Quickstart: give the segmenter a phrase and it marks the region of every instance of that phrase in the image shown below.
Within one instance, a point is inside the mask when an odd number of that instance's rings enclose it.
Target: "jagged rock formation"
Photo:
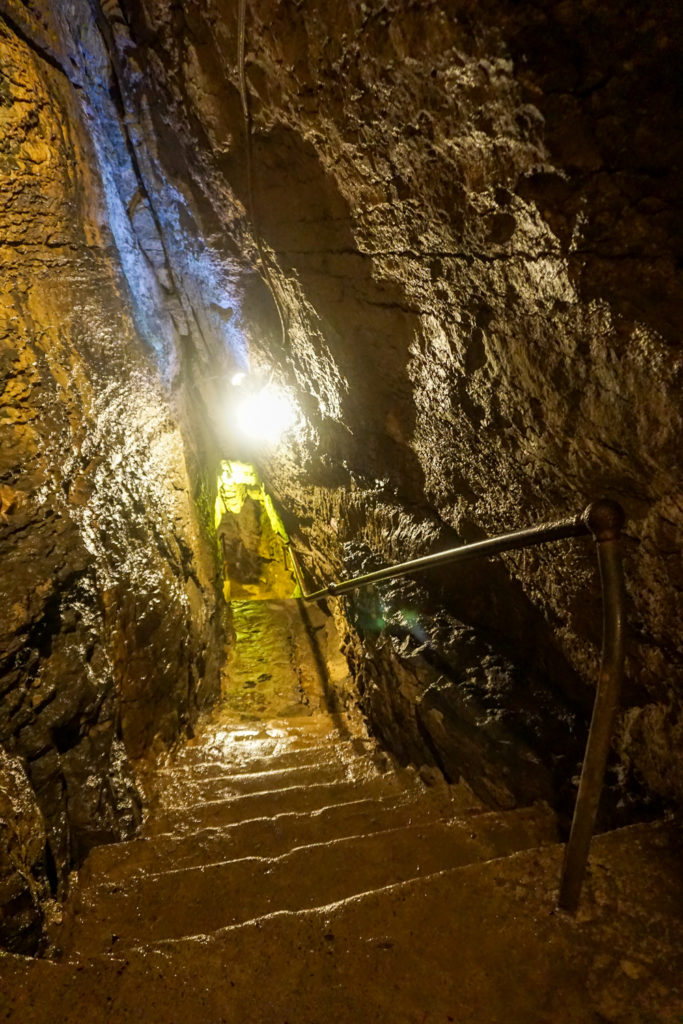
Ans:
[[[48,880],[45,873],[45,858],[46,838],[44,818],[37,804],[35,795],[19,759],[10,757],[0,748],[0,853],[0,904],[3,912],[0,921],[0,945],[13,951],[31,953],[41,941],[43,925],[43,910],[49,898]]]
[[[158,737],[167,743],[196,718],[198,707],[216,692],[216,613],[211,550],[202,538],[196,502],[203,482],[191,431],[179,402],[172,403],[162,377],[172,375],[166,360],[155,366],[152,347],[145,347],[112,233],[113,193],[97,150],[104,127],[86,131],[75,65],[59,50],[50,23],[26,22],[0,17],[0,203],[3,217],[0,235],[0,688],[0,788],[3,820],[0,883],[3,940],[26,951],[36,946],[45,893],[62,891],[65,875],[97,843],[131,836],[140,823],[140,798],[129,765]],[[185,443],[178,426],[185,421]]]
[[[627,512],[628,672],[611,780],[618,801],[681,801],[683,779],[678,598],[680,594],[680,230],[683,139],[677,69],[683,31],[675,5],[560,2],[535,4],[384,0],[363,4],[248,2],[245,64],[253,133],[253,193],[269,274],[263,272],[250,219],[235,4],[224,0],[33,3],[0,0],[3,261],[0,338],[5,389],[0,444],[0,553],[3,559],[1,743],[24,764],[46,821],[50,855],[34,876],[58,879],[93,843],[134,830],[138,805],[124,752],[140,754],[157,734],[169,740],[212,690],[213,564],[200,540],[195,501],[210,505],[207,480],[230,443],[221,415],[229,393],[220,376],[250,362],[291,389],[301,412],[298,432],[257,460],[310,575],[317,580],[572,511],[602,492],[622,500]],[[600,629],[595,570],[588,544],[520,553],[457,578],[445,573],[334,610],[364,708],[376,733],[405,761],[438,765],[452,780],[463,774],[484,800],[503,807],[543,797],[568,807],[591,700]],[[267,277],[286,320],[284,344]]]
[[[579,509],[597,492],[623,501],[628,515],[629,669],[615,770],[626,791],[677,800],[683,790],[679,750],[681,729],[675,602],[680,586],[676,553],[681,522],[677,469],[680,428],[680,289],[681,131],[675,68],[682,36],[680,12],[649,3],[623,16],[615,4],[507,4],[309,4],[292,9],[272,0],[247,5],[246,66],[253,133],[253,186],[258,225],[287,329],[284,349],[269,291],[246,276],[244,302],[253,361],[274,370],[296,395],[305,419],[297,437],[259,460],[311,571],[319,578],[358,567],[373,555],[388,561]],[[479,748],[469,774],[498,776],[498,799],[508,802],[569,785],[581,746],[597,659],[599,612],[590,544],[509,556],[504,567],[481,567],[464,578],[425,579],[420,628],[348,629],[348,651],[373,680],[362,698],[378,732],[407,758],[436,758],[446,770],[468,769],[459,728],[434,731],[435,711],[460,708]],[[206,0],[179,9],[163,0],[122,3],[108,7],[118,55],[119,83],[137,120],[153,132],[159,160],[192,197],[198,220],[213,245],[229,237],[246,260],[258,261],[244,213],[247,202],[245,134],[240,102],[237,15],[234,5]],[[446,658],[430,669],[421,658],[446,640]],[[397,669],[413,679],[401,695],[394,683]]]

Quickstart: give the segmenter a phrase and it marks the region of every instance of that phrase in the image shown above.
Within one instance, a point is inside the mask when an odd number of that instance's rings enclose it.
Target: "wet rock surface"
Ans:
[[[128,842],[94,847],[82,867],[61,916],[50,927],[50,962],[0,953],[3,1018],[25,1024],[55,1018],[66,1023],[103,1015],[112,1024],[144,1019],[237,1022],[397,1021],[464,1020],[522,1024],[609,1022],[624,1024],[673,1018],[683,1007],[681,985],[680,827],[672,820],[618,830],[594,842],[583,899],[576,918],[556,911],[562,849],[557,842],[557,817],[547,804],[490,812],[466,785],[448,786],[436,772],[400,769],[367,735],[358,716],[323,711],[326,680],[312,646],[306,655],[295,602],[239,602],[236,613],[259,609],[235,635],[235,650],[226,665],[222,701],[200,720],[193,739],[139,765],[148,810],[141,834]],[[279,635],[273,678],[254,680],[275,633]],[[334,633],[320,608],[311,623],[331,641]],[[291,704],[302,685],[307,700]],[[283,652],[299,651],[289,663]]]
[[[42,938],[44,912],[49,896],[46,859],[46,839],[44,818],[36,802],[35,795],[20,761],[10,757],[0,747],[0,875],[0,904],[3,908],[0,923],[0,943],[2,947],[18,953],[32,953]]]
[[[575,721],[589,711],[585,690],[576,682],[558,650],[550,646],[541,665],[530,657],[525,667],[520,658],[523,648],[505,644],[497,634],[479,630],[438,605],[421,583],[404,579],[358,595],[354,601],[345,603],[350,625],[345,637],[345,650],[357,682],[362,707],[382,741],[405,762],[434,764],[451,782],[463,777],[489,806],[508,807],[544,798],[555,805],[566,821],[573,811],[573,790],[567,777],[575,760],[581,759],[585,733]],[[509,614],[514,616],[519,634],[534,633],[534,623],[523,603]],[[555,681],[564,681],[564,694],[547,692],[547,674],[550,670]]]
[[[610,778],[613,805],[679,803],[683,788],[680,670],[680,247],[682,159],[678,59],[683,37],[679,8],[647,2],[625,12],[612,3],[405,3],[248,2],[245,67],[252,125],[254,207],[268,274],[250,222],[235,3],[216,0],[44,4],[0,0],[3,225],[0,348],[5,385],[0,446],[0,550],[5,564],[1,653],[5,657],[0,742],[22,759],[44,814],[58,877],[101,837],[131,834],[139,809],[122,748],[139,755],[157,734],[170,740],[214,687],[212,567],[202,553],[194,506],[211,504],[202,469],[226,455],[223,375],[250,365],[289,388],[299,404],[298,431],[257,459],[312,582],[578,511],[600,493],[618,498],[626,508],[627,677]],[[384,591],[369,622],[364,601],[340,602],[334,611],[364,709],[377,735],[402,758],[466,778],[489,803],[507,807],[543,795],[568,808],[593,692],[601,625],[591,541],[512,554],[457,576],[443,572],[420,581],[421,592]]]
[[[333,710],[341,704],[342,695],[352,689],[347,663],[339,652],[339,641],[330,615],[315,608],[308,609],[296,600],[232,601],[229,609],[231,636],[222,673],[222,701],[226,707],[246,720],[261,720],[273,717],[273,705],[278,703],[278,716],[308,715],[326,709]]]
[[[0,752],[14,786],[1,809],[3,843],[11,842],[0,871],[3,941],[28,953],[40,940],[41,901],[51,893],[62,894],[68,872],[95,844],[131,836],[140,824],[140,796],[129,764],[157,739],[168,744],[197,717],[198,707],[218,689],[214,568],[194,503],[202,482],[189,428],[181,438],[182,402],[169,399],[167,367],[141,332],[109,221],[114,197],[97,133],[87,126],[77,68],[67,57],[57,10],[34,16],[20,4],[0,5],[0,218],[0,632]]]
[[[680,832],[672,822],[633,826],[599,838],[593,849],[587,888],[576,919],[555,910],[561,849],[557,844],[555,816],[546,805],[490,813],[463,787],[424,787],[413,773],[395,771],[371,742],[346,721],[346,734],[324,713],[246,722],[223,707],[202,723],[194,740],[154,769],[147,780],[154,798],[143,835],[132,842],[94,849],[83,868],[60,927],[54,929],[55,963],[0,954],[4,1018],[29,1024],[55,1014],[66,1024],[103,1011],[111,1024],[139,1020],[141,1005],[148,1021],[317,1022],[330,1016],[339,1021],[489,1021],[493,1024],[599,1024],[631,1024],[676,1018],[683,1008],[681,987]],[[273,712],[281,698],[268,697]]]
[[[244,306],[253,361],[293,389],[303,417],[297,437],[259,460],[308,569],[319,582],[356,567],[359,544],[386,562],[578,511],[599,493],[617,497],[627,509],[628,675],[612,780],[627,800],[678,800],[681,789],[679,660],[676,637],[681,499],[676,471],[680,430],[679,266],[681,139],[675,56],[682,42],[680,11],[646,3],[623,19],[613,4],[506,4],[306,4],[293,11],[274,1],[247,5],[246,71],[252,124],[255,209],[272,281],[286,323],[284,347],[272,298],[256,276],[244,277]],[[514,755],[507,764],[515,800],[537,785],[560,792],[574,776],[596,673],[600,619],[596,573],[589,541],[508,556],[499,567],[480,566],[463,576],[424,580],[434,602],[454,617],[450,639],[504,670],[442,673],[440,707],[456,711],[463,680],[477,704],[495,703],[497,740],[468,764],[461,758],[461,725],[443,728],[437,742],[441,759],[476,779],[482,770],[493,777],[515,744],[528,742],[530,761],[545,762],[531,788],[518,777]],[[179,9],[163,0],[140,4],[122,2],[109,17],[117,39],[121,87],[132,109],[153,129],[160,160],[191,192],[199,226],[221,225],[243,259],[259,264],[248,220],[245,135],[240,103],[235,6],[207,0]],[[417,711],[434,679],[418,669],[413,696],[403,699],[394,685],[396,660],[386,666],[382,697],[365,704],[381,735],[392,716],[417,737],[430,717]],[[505,711],[512,677],[529,683],[540,714]],[[375,650],[361,630],[350,645]]]

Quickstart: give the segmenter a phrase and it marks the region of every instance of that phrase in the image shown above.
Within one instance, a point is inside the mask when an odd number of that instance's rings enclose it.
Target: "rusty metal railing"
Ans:
[[[573,914],[578,906],[600,799],[622,682],[624,657],[623,634],[623,582],[620,546],[620,536],[625,520],[623,509],[614,501],[602,499],[591,504],[578,516],[521,530],[443,551],[335,583],[313,592],[306,591],[300,564],[291,544],[287,547],[303,599],[309,601],[340,595],[371,584],[419,572],[449,563],[463,562],[560,540],[592,535],[596,545],[601,584],[603,615],[603,634],[601,660],[592,716],[569,839],[566,847],[560,882],[558,905]]]

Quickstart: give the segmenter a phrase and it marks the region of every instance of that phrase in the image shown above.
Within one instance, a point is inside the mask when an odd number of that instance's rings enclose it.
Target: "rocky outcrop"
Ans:
[[[297,431],[256,458],[310,576],[317,580],[580,510],[599,493],[619,498],[627,512],[628,672],[611,779],[620,800],[679,801],[682,795],[680,659],[677,643],[681,498],[677,469],[680,431],[680,230],[682,159],[677,67],[683,32],[679,10],[647,2],[625,12],[612,3],[404,2],[287,5],[271,0],[247,3],[245,69],[252,126],[251,183],[241,98],[236,5],[217,0],[45,4],[40,15],[19,0],[2,0],[3,258],[6,281],[0,338],[4,372],[0,537],[5,573],[3,743],[24,762],[44,813],[58,871],[102,834],[128,834],[138,814],[120,745],[135,754],[191,719],[211,657],[212,567],[202,554],[194,501],[207,506],[206,466],[243,455],[223,424],[227,372],[250,365],[291,390],[300,411]],[[336,610],[370,724],[402,758],[437,765],[452,779],[461,774],[489,801],[507,806],[543,795],[568,806],[592,695],[601,626],[594,563],[589,541],[511,555],[458,576],[443,572],[420,581],[420,591],[386,591],[369,617],[355,599]],[[65,794],[89,794],[79,811]]]
[[[44,909],[49,899],[46,856],[47,850],[44,819],[37,805],[34,792],[19,760],[9,757],[0,747],[0,904],[2,911],[0,922],[0,946],[19,953],[29,953],[34,950],[42,935]]]
[[[124,259],[123,227],[111,227],[120,202],[113,168],[126,176],[108,124],[91,124],[81,67],[68,49],[60,20],[75,14],[65,7],[37,16],[18,3],[0,4],[0,280],[0,751],[2,755],[2,844],[9,844],[0,869],[3,940],[28,953],[40,938],[43,896],[63,889],[66,874],[95,844],[131,835],[140,823],[140,800],[129,764],[157,740],[168,744],[195,719],[199,705],[211,697],[217,685],[215,566],[196,505],[207,475],[196,454],[201,422],[191,423],[181,397],[170,398],[175,374],[170,315],[153,291],[132,229]],[[126,280],[136,260],[140,267],[135,294]]]
[[[682,27],[676,10],[646,3],[623,16],[613,4],[468,4],[390,2],[289,7],[272,0],[247,5],[246,71],[253,132],[253,194],[273,288],[287,324],[282,347],[276,310],[266,286],[244,279],[252,358],[296,392],[303,418],[299,434],[260,463],[312,572],[318,579],[353,567],[358,544],[386,561],[581,509],[596,494],[619,497],[628,514],[629,668],[615,770],[625,790],[678,800],[683,788],[678,750],[681,726],[674,611],[681,504],[675,472],[680,425],[679,262],[681,139],[675,68]],[[462,706],[464,691],[495,725],[485,743],[487,776],[506,763],[511,787],[504,801],[526,796],[507,753],[524,738],[534,759],[562,764],[566,786],[572,777],[590,703],[599,641],[598,587],[589,543],[509,556],[503,566],[477,568],[461,579],[430,579],[426,634],[434,635],[440,607],[453,617],[446,646],[464,646],[484,668],[473,672],[458,657],[437,674],[439,713]],[[203,234],[215,238],[218,224],[247,262],[259,263],[246,215],[249,187],[239,84],[237,13],[231,4],[200,2],[180,9],[164,0],[122,1],[109,21],[116,26],[123,92],[139,118],[146,110],[161,161],[177,172],[181,150]],[[363,698],[373,721],[401,720],[417,738],[438,709],[420,715],[433,674],[417,671],[415,692],[403,699],[394,678],[415,664],[394,650],[380,701]],[[422,755],[458,765],[462,730],[457,720],[423,746]],[[355,644],[373,652],[389,640],[385,629],[377,641],[357,631]],[[466,770],[477,776],[480,755]]]

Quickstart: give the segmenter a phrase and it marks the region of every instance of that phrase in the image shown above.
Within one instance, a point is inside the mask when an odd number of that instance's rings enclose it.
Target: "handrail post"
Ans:
[[[384,580],[410,574],[450,562],[467,561],[551,541],[592,534],[595,541],[601,582],[603,615],[603,632],[601,660],[591,723],[571,829],[563,864],[558,902],[561,908],[573,913],[577,908],[596,819],[622,683],[624,655],[623,628],[623,582],[620,543],[620,535],[625,519],[623,510],[618,503],[604,499],[590,504],[581,516],[525,529],[423,557],[335,583],[311,593],[306,592],[295,552],[288,546],[303,598],[308,601],[341,594]]]
[[[620,536],[625,517],[622,507],[616,502],[602,500],[589,505],[583,517],[595,540],[601,581],[603,616],[603,632],[601,662],[592,717],[569,840],[565,852],[558,902],[562,909],[574,913],[578,905],[601,794],[622,682],[624,657],[623,622],[623,580],[620,545]]]

